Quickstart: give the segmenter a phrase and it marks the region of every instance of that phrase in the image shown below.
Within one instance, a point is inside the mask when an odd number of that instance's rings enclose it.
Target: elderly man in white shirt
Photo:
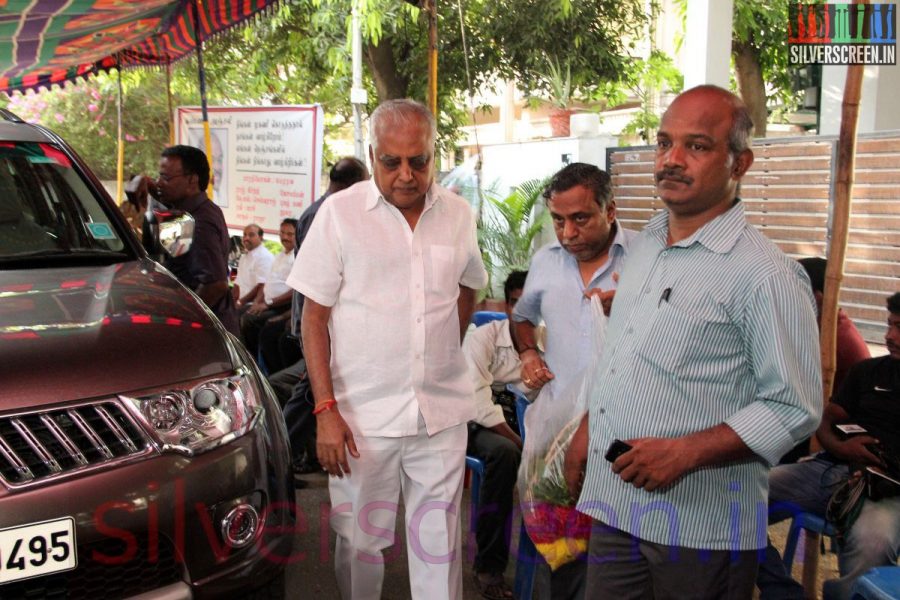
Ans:
[[[263,243],[263,230],[258,224],[248,224],[243,231],[242,243],[246,251],[239,260],[237,274],[232,290],[238,309],[242,313],[248,308],[265,282],[274,258],[272,254]]]
[[[286,280],[291,271],[294,261],[295,238],[298,220],[289,217],[281,222],[279,233],[283,251],[274,257],[266,280],[249,307],[242,316],[240,321],[241,335],[247,348],[254,357],[258,355],[260,331],[269,320],[290,310],[294,290],[287,285]]]
[[[298,255],[287,283],[305,296],[301,330],[317,418],[317,453],[320,464],[330,474],[331,524],[337,535],[335,554],[336,572],[342,599],[380,599],[384,572],[384,550],[393,545],[399,495],[404,498],[411,594],[417,600],[461,599],[461,540],[459,518],[468,423],[475,415],[473,392],[459,343],[475,303],[475,291],[488,283],[477,242],[474,216],[466,201],[433,183],[436,123],[428,109],[412,100],[391,100],[380,105],[370,118],[370,157],[375,177],[336,194],[322,206]]]

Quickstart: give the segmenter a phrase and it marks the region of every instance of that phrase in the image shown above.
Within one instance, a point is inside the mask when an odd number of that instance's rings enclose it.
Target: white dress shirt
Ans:
[[[234,283],[239,286],[239,294],[243,297],[259,284],[265,282],[271,267],[274,258],[270,251],[262,243],[256,248],[243,254],[240,259],[238,265],[238,272]]]
[[[425,206],[413,232],[399,210],[384,199],[371,179],[333,195],[321,208],[297,256],[287,284],[320,305],[332,307],[330,322],[332,384],[341,414],[354,432],[383,437],[415,436],[420,411],[429,435],[471,420],[475,414],[472,386],[460,347],[457,301],[460,285],[477,290],[485,286],[488,280],[477,244],[474,215],[465,200],[433,184],[426,196]]]
[[[277,255],[272,262],[270,270],[263,287],[264,299],[267,304],[277,297],[292,289],[287,285],[286,280],[292,268],[295,257],[293,251],[289,252],[282,252]]]

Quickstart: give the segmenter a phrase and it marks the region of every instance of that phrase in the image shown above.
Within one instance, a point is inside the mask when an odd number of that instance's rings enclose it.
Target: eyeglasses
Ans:
[[[158,180],[167,183],[176,178],[185,176],[187,175],[183,173],[172,175],[168,175],[160,173],[158,175]]]

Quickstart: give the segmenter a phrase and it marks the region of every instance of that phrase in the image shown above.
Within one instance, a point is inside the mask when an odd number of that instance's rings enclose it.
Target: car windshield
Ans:
[[[130,251],[98,199],[90,190],[68,156],[54,144],[44,143],[0,141],[0,269],[37,260],[119,260]]]

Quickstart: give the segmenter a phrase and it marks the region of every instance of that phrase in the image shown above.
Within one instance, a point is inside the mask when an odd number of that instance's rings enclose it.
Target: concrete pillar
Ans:
[[[688,0],[684,49],[684,88],[689,89],[700,84],[714,84],[728,89],[730,80],[730,65],[732,30],[733,0]]]
[[[900,112],[896,107],[897,98],[900,98],[900,69],[894,65],[881,66],[867,65],[864,71],[859,110],[858,133],[869,133],[877,131],[900,129]],[[847,70],[847,66],[823,66],[820,120],[820,135],[837,135],[840,129],[841,109]]]
[[[516,117],[515,113],[516,109],[515,102],[515,82],[511,80],[503,83],[503,94],[500,103],[500,122],[503,138],[503,142],[510,142],[514,141],[515,127]]]

